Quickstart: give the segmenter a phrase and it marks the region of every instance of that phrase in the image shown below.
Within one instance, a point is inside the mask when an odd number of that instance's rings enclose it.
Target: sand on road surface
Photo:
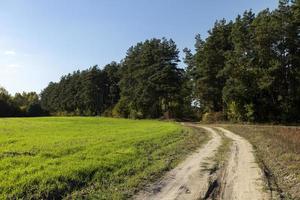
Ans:
[[[150,185],[136,195],[133,199],[142,200],[192,200],[211,199],[234,200],[262,200],[271,199],[270,193],[264,188],[265,184],[263,178],[264,177],[262,171],[256,162],[252,145],[245,139],[235,134],[230,131],[220,127],[207,127],[196,125],[191,126],[204,128],[211,135],[211,139],[203,146],[172,170],[165,175],[162,179]],[[222,143],[222,138],[220,133],[226,137],[232,139],[230,150],[228,150],[228,156],[224,159],[226,164],[212,174],[211,171],[203,169],[204,165],[208,169],[214,165],[214,157]]]
[[[203,197],[207,191],[208,187],[209,172],[203,170],[203,166],[208,164],[207,158],[213,157],[221,143],[221,137],[216,131],[211,128],[207,127],[202,127],[205,129],[211,134],[211,140],[201,148],[191,155],[185,160],[175,168],[166,174],[163,179],[155,183],[139,193],[134,199],[141,200],[167,200],[180,199],[193,200],[199,199],[199,197]]]
[[[220,184],[221,186],[220,195],[219,193],[220,199],[231,200],[259,200],[270,199],[270,195],[268,193],[264,188],[265,184],[263,180],[263,174],[261,170],[256,162],[253,152],[253,148],[251,144],[245,139],[235,134],[228,130],[219,127],[218,129],[222,131],[225,135],[227,137],[233,140],[231,148],[230,156]]]

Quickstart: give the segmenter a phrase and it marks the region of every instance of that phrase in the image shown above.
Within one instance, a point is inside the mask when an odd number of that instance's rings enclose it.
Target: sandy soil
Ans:
[[[210,164],[207,159],[213,156],[221,143],[221,138],[219,134],[215,132],[212,128],[204,127],[211,135],[211,140],[205,145],[190,156],[184,161],[175,168],[166,174],[163,179],[146,188],[145,190],[141,192],[134,198],[138,200],[144,199],[151,200],[162,200],[185,199],[190,200],[202,198],[205,194],[208,189],[209,172],[204,170],[203,170],[202,166]]]
[[[262,172],[255,160],[252,146],[247,140],[223,128],[217,127],[225,136],[233,140],[230,153],[227,159],[226,164],[223,168],[216,171],[211,174],[211,171],[203,169],[204,167],[210,169],[213,165],[213,157],[221,144],[222,138],[216,130],[216,127],[201,127],[208,131],[211,135],[210,141],[196,152],[191,155],[174,169],[169,172],[160,180],[146,188],[135,196],[134,199],[141,200],[171,200],[184,199],[189,200],[212,199],[210,198],[229,200],[260,200],[271,199],[270,195],[265,188]],[[199,127],[201,126],[193,125]]]
[[[263,176],[262,172],[255,160],[253,153],[253,149],[251,144],[243,138],[223,128],[217,128],[224,133],[226,137],[231,138],[233,142],[230,155],[224,175],[221,180],[221,186],[220,199],[231,200],[257,200],[270,199],[270,195],[264,189],[264,182],[262,178]]]

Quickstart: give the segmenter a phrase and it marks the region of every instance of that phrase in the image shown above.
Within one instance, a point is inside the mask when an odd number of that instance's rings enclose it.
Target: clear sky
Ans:
[[[277,5],[277,0],[47,0],[0,0],[0,85],[5,87],[12,94],[23,91],[34,91],[39,92],[48,85],[49,81],[58,81],[61,76],[78,69],[85,69],[96,64],[102,66],[113,61],[120,61],[125,55],[128,48],[138,42],[155,37],[159,38],[164,37],[173,39],[181,50],[185,47],[193,49],[195,35],[199,33],[205,38],[208,31],[216,20],[224,18],[228,20],[234,19],[237,15],[250,8],[255,12],[267,8],[274,9]]]

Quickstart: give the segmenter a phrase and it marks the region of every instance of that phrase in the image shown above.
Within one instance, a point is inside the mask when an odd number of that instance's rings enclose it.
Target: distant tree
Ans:
[[[17,116],[19,113],[19,111],[17,107],[13,104],[12,99],[12,98],[6,89],[2,87],[0,87],[0,117],[8,117]]]
[[[257,87],[256,82],[255,64],[254,63],[255,55],[253,49],[253,45],[252,41],[253,35],[253,31],[251,31],[251,25],[255,17],[254,13],[250,11],[245,11],[242,17],[238,16],[232,28],[231,34],[233,49],[227,53],[225,65],[222,71],[226,78],[225,85],[222,92],[223,93],[222,97],[226,106],[226,109],[232,114],[228,115],[235,120],[246,120],[246,107],[250,106],[256,96]],[[234,112],[232,112],[232,108],[234,108]],[[233,113],[236,115],[235,117]]]
[[[185,50],[186,54],[186,64],[188,65],[187,70],[189,74],[190,78],[193,82],[192,84],[194,91],[194,96],[195,100],[199,101],[202,108],[205,112],[217,112],[223,110],[222,91],[225,83],[225,78],[223,73],[221,73],[225,65],[226,58],[225,57],[226,55],[232,48],[230,37],[232,26],[232,22],[228,23],[224,20],[216,22],[209,34],[208,38],[204,41],[200,38],[200,34],[196,36],[196,42],[195,47],[196,52],[193,56],[190,51]]]
[[[274,23],[278,29],[276,33],[278,37],[276,48],[278,53],[280,68],[280,75],[276,77],[280,76],[280,80],[278,79],[280,91],[280,104],[281,120],[286,121],[293,121],[296,119],[300,119],[299,115],[300,111],[300,105],[299,107],[300,99],[299,94],[300,74],[300,64],[299,60],[300,50],[299,39],[300,41],[299,18],[299,1],[292,1],[284,0],[286,1],[281,0],[278,9],[274,11]]]
[[[113,108],[116,105],[120,98],[120,93],[119,82],[121,78],[120,68],[120,64],[116,63],[117,62],[112,62],[104,67],[103,71],[104,75],[106,78],[106,82],[105,87],[107,96],[106,97],[104,101],[104,110],[105,110],[110,113],[111,116],[111,112]]]
[[[60,110],[59,107],[59,103],[58,99],[59,93],[59,87],[58,89],[59,84],[57,83],[50,82],[46,88],[41,92],[41,104],[42,108],[50,112],[51,113],[57,112]],[[72,103],[71,101],[70,103]]]
[[[40,104],[36,103],[32,103],[34,104],[30,104],[27,109],[27,116],[34,117],[38,116],[42,116],[47,115],[47,112],[42,109]]]
[[[118,106],[122,107],[123,113],[120,114],[126,117],[132,117],[153,118],[162,116],[164,113],[167,117],[171,117],[174,113],[177,107],[179,107],[178,100],[180,97],[180,90],[182,82],[183,70],[178,68],[177,64],[179,61],[178,54],[179,52],[175,44],[172,40],[168,40],[164,39],[153,39],[138,43],[136,46],[131,47],[128,51],[123,63],[121,73],[122,71],[122,77],[120,83],[121,95],[121,99]]]
[[[187,65],[187,73],[189,77],[190,87],[193,90],[192,95],[195,101],[200,103],[200,108],[205,112],[218,112],[222,111],[229,119],[240,121],[274,121],[291,122],[300,120],[300,66],[299,17],[299,0],[293,1],[285,0],[281,0],[277,9],[271,12],[267,9],[260,12],[256,15],[251,11],[246,11],[242,16],[238,16],[234,22],[226,23],[224,20],[217,22],[210,32],[207,40],[202,40],[198,35],[196,38],[196,52],[194,55],[187,49],[185,49],[186,55],[185,61]]]
[[[41,102],[42,108],[47,110],[52,113],[60,114],[81,115],[101,115],[107,108],[112,107],[119,100],[119,91],[118,87],[119,75],[118,76],[119,65],[114,62],[106,66],[102,71],[98,66],[94,66],[86,70],[81,71],[77,71],[62,77],[58,83],[51,83],[41,92]]]
[[[39,97],[37,93],[35,92],[30,92],[28,93],[25,92],[21,93],[16,93],[14,97],[12,98],[13,102],[14,105],[20,109],[24,116],[25,115],[26,115],[27,110],[31,104],[39,104]]]

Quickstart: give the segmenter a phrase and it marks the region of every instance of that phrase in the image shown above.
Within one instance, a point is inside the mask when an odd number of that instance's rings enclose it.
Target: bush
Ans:
[[[127,104],[125,99],[121,98],[118,102],[114,107],[112,110],[112,117],[123,117],[127,118],[130,114],[129,108],[128,104]]]
[[[112,111],[113,113],[113,108],[111,107],[109,108],[107,108],[101,115],[105,117],[113,117]]]
[[[233,102],[230,102],[228,106],[227,113],[228,118],[230,121],[237,122],[242,120],[242,117],[240,109],[238,105],[235,101],[231,101]]]
[[[143,116],[142,112],[134,110],[131,110],[129,116],[129,118],[134,119],[142,119],[143,117]]]
[[[40,104],[33,104],[29,105],[29,106],[27,110],[27,115],[32,117],[37,116],[41,116],[45,115],[45,111],[41,108]]]
[[[206,123],[213,123],[223,121],[225,120],[224,114],[221,112],[208,112],[204,113],[202,117],[202,121]]]
[[[245,117],[248,122],[253,122],[255,120],[254,111],[254,106],[251,102],[251,104],[248,104],[244,106],[245,108]]]

